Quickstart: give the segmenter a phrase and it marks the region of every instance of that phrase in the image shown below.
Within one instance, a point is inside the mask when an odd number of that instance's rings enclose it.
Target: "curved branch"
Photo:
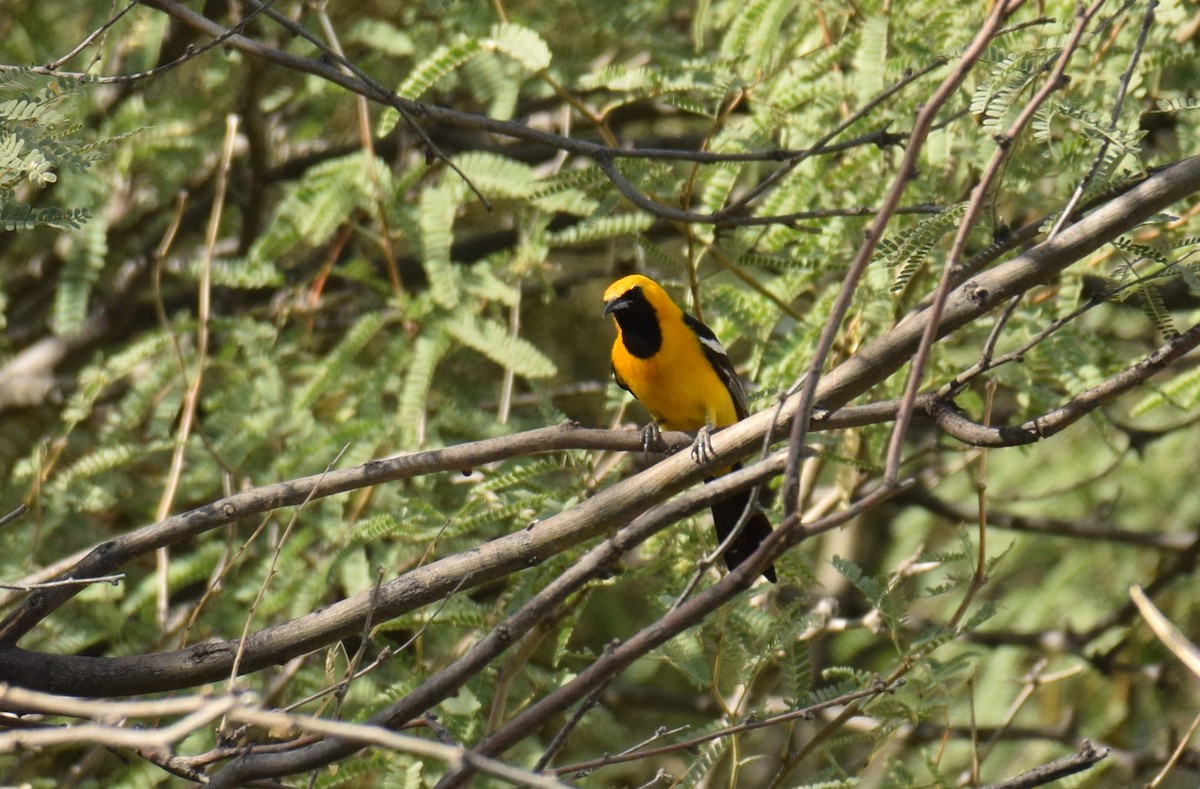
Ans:
[[[634,431],[589,430],[573,425],[562,425],[462,445],[373,461],[349,469],[339,470],[266,486],[218,500],[100,544],[70,570],[53,580],[102,576],[144,554],[246,517],[281,507],[298,505],[310,498],[319,498],[365,487],[431,473],[447,471],[469,472],[472,468],[519,455],[573,449],[616,449],[638,452],[641,448],[640,436]],[[0,646],[12,646],[30,629],[73,596],[79,590],[65,587],[37,591],[0,624]],[[671,439],[684,438],[683,445],[689,445],[685,436],[667,436]]]
[[[994,427],[974,422],[954,407],[952,402],[928,397],[918,406],[945,432],[960,441],[974,446],[987,447],[1007,447],[1028,444],[1055,435],[1088,414],[1141,384],[1193,349],[1200,345],[1200,323],[1173,338],[1142,360],[1096,386],[1081,393],[1066,403],[1053,410],[1018,425]]]
[[[1032,789],[1084,771],[1106,758],[1109,752],[1108,748],[1095,748],[1088,740],[1084,740],[1077,753],[1041,765],[1012,778],[990,785],[984,789]]]
[[[826,144],[850,125],[848,120],[815,145],[804,149],[723,153],[674,149],[626,149],[558,135],[512,121],[504,121],[407,99],[380,85],[336,53],[326,52],[328,56],[351,70],[350,74],[326,60],[299,56],[234,33],[224,26],[172,0],[141,0],[142,4],[154,8],[209,36],[220,37],[225,45],[255,57],[303,73],[312,74],[373,101],[396,109],[432,152],[437,150],[416,121],[422,120],[486,132],[538,144],[593,159],[625,197],[640,208],[660,218],[683,222],[735,226],[789,221],[782,217],[745,217],[745,203],[761,194],[802,160],[860,145],[900,144],[908,136],[879,130],[842,144]],[[787,165],[744,199],[712,214],[702,214],[661,206],[632,187],[612,162],[618,157],[703,163],[746,162],[779,162]],[[940,57],[920,70],[908,73],[863,108],[864,112],[946,63]],[[438,155],[448,166],[463,175],[447,157]]]
[[[748,588],[764,569],[787,549],[811,537],[833,529],[875,508],[904,489],[902,484],[895,487],[879,487],[846,508],[809,524],[802,523],[798,515],[788,516],[750,557],[715,584],[674,608],[658,620],[622,642],[576,675],[571,681],[533,703],[479,743],[472,752],[482,755],[495,755],[504,752],[526,737],[548,718],[562,712],[585,697],[590,689],[605,683],[622,672],[636,660],[680,633],[703,621],[709,614]],[[471,767],[446,774],[436,787],[458,787],[471,777]]]
[[[529,452],[587,448],[640,450],[639,436],[631,430],[624,436],[569,427],[558,427],[371,463],[352,469],[329,473],[315,494],[316,476],[279,484],[224,499],[136,531],[99,546],[58,580],[106,575],[127,562],[158,547],[276,507],[298,504],[310,495],[321,496],[435,471],[459,470]],[[578,507],[497,540],[468,555],[444,559],[404,575],[381,588],[379,616],[439,599],[460,584],[464,572],[474,584],[527,567],[531,557],[544,557],[594,537],[614,523],[624,522],[697,480],[701,472],[684,452],[605,490]],[[1179,199],[1200,190],[1200,157],[1191,157],[1161,171],[1043,244],[967,281],[949,295],[938,335],[948,334],[1016,294],[1055,277],[1062,269]],[[821,379],[816,403],[827,412],[815,414],[814,424],[839,427],[838,415],[826,416],[890,375],[911,357],[929,315],[920,309]],[[322,645],[330,637],[357,633],[371,602],[365,594],[252,637],[246,647],[260,657],[245,666],[248,671]],[[714,435],[714,449],[722,459],[741,459],[756,451],[769,429],[785,435],[800,398],[792,396],[778,408],[770,408]],[[0,644],[9,647],[76,592],[70,586],[39,590],[0,625]],[[0,650],[0,673],[19,670],[36,688],[73,687],[85,694],[77,676],[46,673],[30,652]],[[228,665],[227,647],[198,645],[187,652],[192,669],[202,674],[209,666]],[[895,411],[893,404],[878,404],[848,413],[859,418],[880,418]],[[274,650],[274,642],[262,634],[286,638],[288,651]],[[167,688],[174,679],[155,677]]]
[[[547,614],[589,580],[600,575],[628,550],[671,523],[705,508],[731,491],[754,484],[779,471],[783,457],[777,457],[771,462],[764,462],[731,474],[651,510],[590,551],[474,645],[463,656],[425,680],[416,689],[372,717],[370,723],[391,728],[401,725],[448,697],[545,618]],[[294,751],[276,754],[249,754],[229,764],[212,778],[210,785],[215,788],[240,785],[259,777],[309,771],[344,758],[361,749],[361,745],[348,740],[329,739]]]
[[[1182,160],[1154,174],[1133,188],[1103,205],[1056,236],[1003,263],[966,280],[949,294],[939,324],[938,337],[944,337],[1024,291],[1053,280],[1060,272],[1173,203],[1200,191],[1200,155]],[[868,343],[856,354],[823,378],[817,397],[818,407],[835,408],[848,402],[859,393],[884,380],[910,359],[929,320],[928,309],[920,308],[902,319],[892,330]]]

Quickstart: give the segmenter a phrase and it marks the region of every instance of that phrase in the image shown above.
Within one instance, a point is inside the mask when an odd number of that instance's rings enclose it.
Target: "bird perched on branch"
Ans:
[[[646,430],[662,429],[698,433],[692,456],[704,464],[711,453],[710,431],[730,425],[749,415],[744,390],[722,345],[708,326],[682,311],[659,284],[642,275],[629,275],[611,284],[604,294],[604,314],[614,317],[618,336],[612,348],[612,372],[617,383],[640,401],[655,421]],[[743,562],[771,532],[771,525],[762,511],[751,511],[740,534],[723,554],[729,570]],[[747,489],[713,504],[712,512],[719,544],[731,535],[749,504],[752,491]],[[737,464],[716,470],[706,482],[741,467]],[[772,565],[762,575],[774,583],[777,577]]]

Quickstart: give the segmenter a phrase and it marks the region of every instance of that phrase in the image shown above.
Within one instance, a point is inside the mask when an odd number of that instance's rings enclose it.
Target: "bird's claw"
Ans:
[[[711,442],[712,428],[708,425],[704,425],[698,431],[694,442],[691,449],[691,454],[692,458],[698,465],[706,466],[714,459],[715,455]]]
[[[661,429],[656,422],[650,422],[641,431],[643,451],[644,455],[648,455],[652,446],[657,451],[662,445],[662,434]]]

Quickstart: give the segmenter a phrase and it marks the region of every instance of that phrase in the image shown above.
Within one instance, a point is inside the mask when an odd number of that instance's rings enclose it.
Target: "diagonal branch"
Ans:
[[[798,509],[800,461],[805,443],[809,419],[816,401],[822,372],[842,323],[851,306],[856,289],[895,211],[908,184],[915,175],[920,154],[937,114],[965,79],[1000,29],[1007,16],[1016,10],[1023,0],[1001,0],[994,4],[979,33],[975,36],[954,68],[919,111],[897,174],[847,272],[824,325],[810,364],[800,383],[799,418],[792,423],[790,439],[791,452],[781,494],[785,513],[791,514]]]
[[[1050,762],[1032,769],[1012,778],[989,785],[984,789],[1032,789],[1087,770],[1108,756],[1108,748],[1097,749],[1089,741],[1084,740],[1077,753]]]
[[[958,267],[965,250],[969,234],[1014,143],[1049,96],[1065,84],[1065,72],[1089,22],[1106,0],[1095,0],[1087,10],[1078,9],[1075,23],[1050,74],[1040,89],[1026,104],[1008,129],[996,138],[997,146],[980,179],[972,190],[970,201],[959,225],[930,306],[931,317],[910,366],[903,397],[904,403],[890,437],[886,457],[885,478],[890,481],[897,478],[908,425],[926,364],[936,337],[935,330],[953,281],[953,273]],[[1062,216],[1070,216],[1073,205]]]
[[[640,437],[632,431],[621,434],[562,426],[368,463],[355,468],[330,472],[320,484],[317,476],[276,484],[214,502],[102,544],[53,581],[105,575],[155,548],[197,535],[244,517],[318,497],[437,471],[468,469],[525,453],[594,448],[640,451]],[[440,600],[467,577],[469,586],[525,568],[533,555],[542,558],[597,536],[612,524],[626,521],[698,480],[702,473],[684,452],[607,489],[573,509],[537,523],[534,528],[501,537],[470,558],[450,557],[410,572],[380,587],[379,616]],[[947,334],[1014,296],[1057,275],[1061,270],[1175,201],[1200,190],[1200,157],[1192,157],[1162,170],[1047,241],[1021,255],[966,281],[949,296],[938,335]],[[917,310],[822,379],[816,402],[828,411],[818,413],[816,423],[829,427],[891,417],[895,406],[881,403],[848,412],[844,423],[833,413],[902,366],[911,356],[928,320],[928,311]],[[371,604],[361,594],[298,620],[252,635],[246,649],[260,658],[245,665],[250,671],[328,643],[328,639],[356,634]],[[791,397],[778,409],[770,408],[714,435],[714,447],[721,459],[742,459],[758,449],[766,432],[785,430],[798,409],[799,398]],[[64,585],[35,592],[0,625],[0,646],[14,647],[19,639],[79,591]],[[78,673],[50,669],[40,655],[13,648],[0,651],[0,673],[17,672],[38,687],[71,687],[84,694]],[[212,680],[228,669],[228,645],[196,645],[184,653],[188,661],[163,674],[144,678],[172,688],[213,671]],[[137,682],[117,675],[105,678],[134,693],[142,690]],[[680,446],[688,441],[681,435],[670,438]]]

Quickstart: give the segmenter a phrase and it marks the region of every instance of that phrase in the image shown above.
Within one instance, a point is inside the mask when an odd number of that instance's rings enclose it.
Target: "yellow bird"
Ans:
[[[616,382],[642,403],[660,429],[698,433],[693,453],[699,461],[705,460],[710,431],[730,425],[749,415],[744,389],[725,351],[710,328],[679,308],[661,286],[643,275],[629,275],[611,284],[604,294],[604,314],[613,316],[618,333],[612,349],[612,371]],[[753,511],[738,538],[729,546],[724,556],[727,567],[734,569],[771,533],[771,525],[762,511]],[[751,490],[745,490],[713,504],[712,511],[719,544],[733,532],[749,501]],[[775,570],[771,565],[762,573],[769,581],[776,582]],[[714,478],[741,467],[736,465],[714,471]]]

